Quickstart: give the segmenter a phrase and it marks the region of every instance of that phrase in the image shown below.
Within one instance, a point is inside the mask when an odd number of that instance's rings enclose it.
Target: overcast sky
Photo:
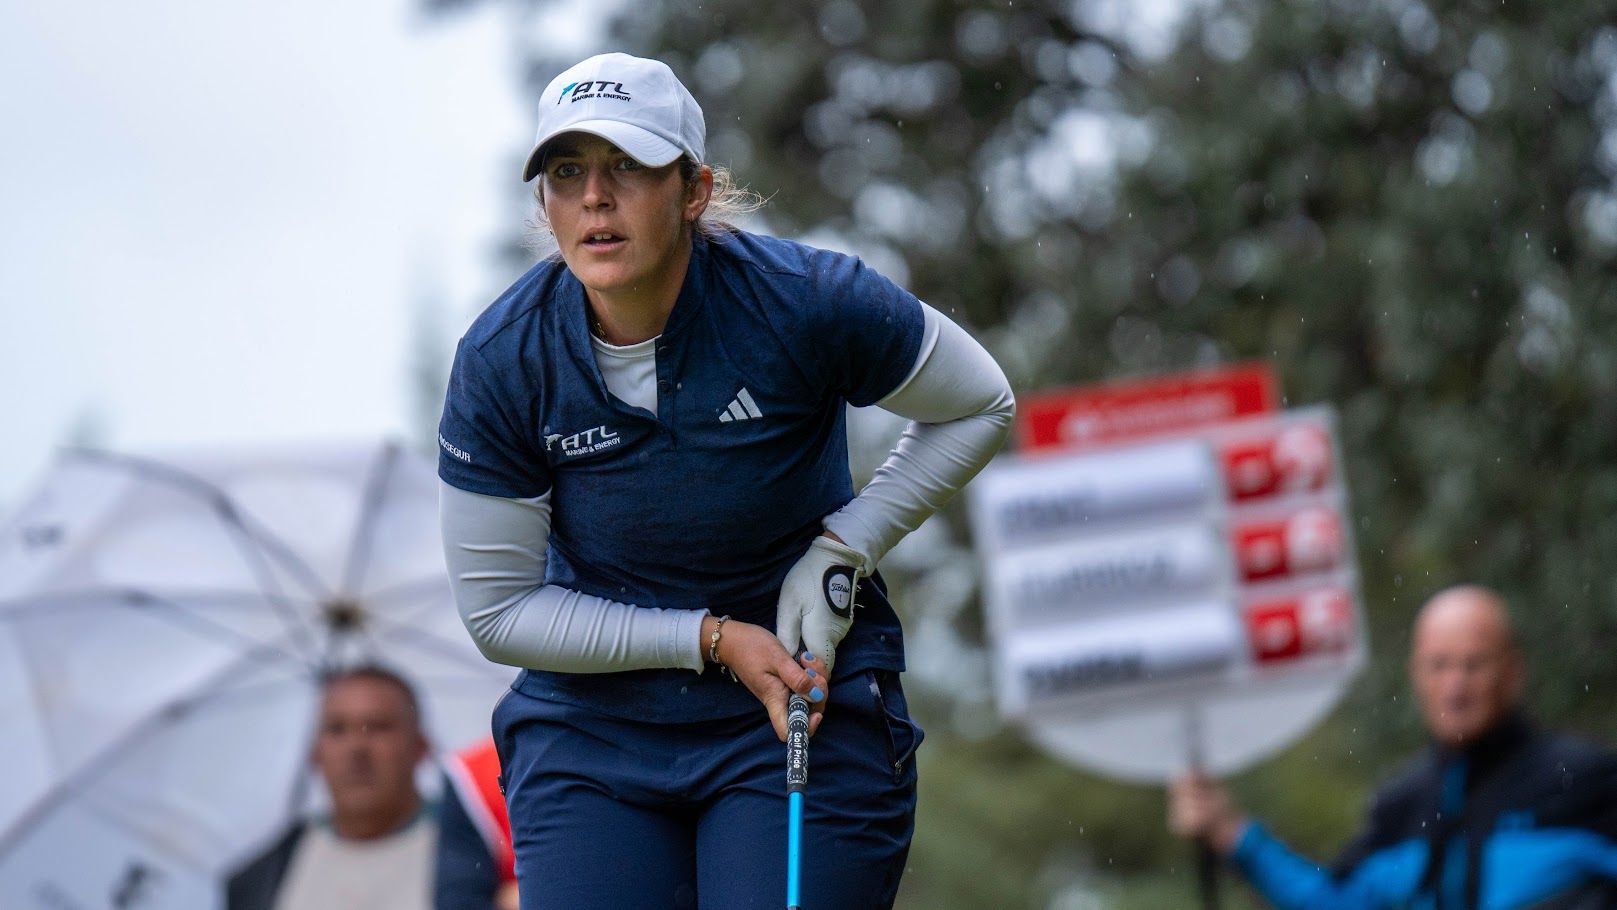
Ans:
[[[15,504],[59,443],[87,421],[109,447],[148,449],[407,433],[409,334],[417,301],[436,297],[454,334],[512,277],[492,250],[511,228],[518,159],[532,128],[528,102],[517,93],[512,14],[494,7],[429,22],[406,0],[247,4],[152,0],[136,4],[0,3],[0,175],[0,411],[6,422],[0,457],[0,509]],[[543,26],[548,39],[581,43],[586,22],[555,16]]]
[[[188,0],[148,0],[135,4],[0,3],[0,176],[0,417],[0,514],[15,504],[62,441],[87,434],[100,445],[145,451],[413,434],[410,332],[424,301],[439,307],[445,346],[514,275],[493,253],[521,220],[523,191],[515,174],[534,124],[529,101],[518,94],[516,47],[542,45],[555,56],[589,52],[616,0],[559,0],[525,21],[499,2],[431,21],[409,0],[239,4]],[[1146,58],[1164,52],[1185,0],[1091,0],[1083,9],[1091,27],[1124,39]]]

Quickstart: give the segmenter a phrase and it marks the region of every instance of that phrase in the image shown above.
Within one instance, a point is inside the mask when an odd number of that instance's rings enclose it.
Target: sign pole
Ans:
[[[1220,859],[1210,840],[1204,837],[1196,841],[1198,888],[1203,910],[1220,910],[1219,870]],[[1204,768],[1204,743],[1199,704],[1192,703],[1186,706],[1185,719],[1187,766],[1190,773],[1200,775]]]

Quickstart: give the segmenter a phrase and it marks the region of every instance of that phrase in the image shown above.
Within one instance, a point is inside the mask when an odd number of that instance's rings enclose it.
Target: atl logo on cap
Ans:
[[[621,82],[616,82],[609,80],[594,80],[571,83],[562,89],[556,104],[568,99],[575,102],[595,98],[606,98],[629,101],[631,97]]]

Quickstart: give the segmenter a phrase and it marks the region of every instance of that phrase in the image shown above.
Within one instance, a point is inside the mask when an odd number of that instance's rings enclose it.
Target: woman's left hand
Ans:
[[[815,539],[784,578],[777,606],[776,631],[781,643],[788,651],[802,647],[824,662],[823,672],[828,675],[835,664],[837,647],[852,626],[859,577],[864,567],[864,556],[847,545],[833,532],[827,531]]]

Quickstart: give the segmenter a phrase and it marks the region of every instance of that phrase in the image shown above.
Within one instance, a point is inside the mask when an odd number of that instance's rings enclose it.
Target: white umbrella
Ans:
[[[279,451],[199,455],[161,461],[89,451],[68,452],[0,531],[0,908],[208,908],[220,903],[222,877],[321,797],[307,762],[321,673],[336,667],[374,661],[401,671],[417,686],[434,746],[448,751],[487,735],[490,712],[513,672],[483,660],[462,629],[451,600],[437,527],[436,482],[431,464],[392,445],[319,445]]]

